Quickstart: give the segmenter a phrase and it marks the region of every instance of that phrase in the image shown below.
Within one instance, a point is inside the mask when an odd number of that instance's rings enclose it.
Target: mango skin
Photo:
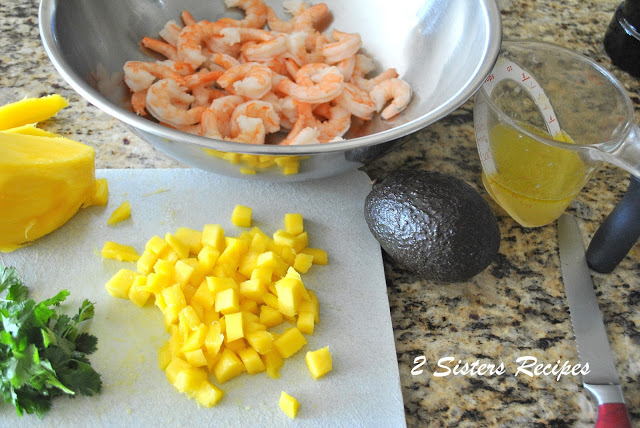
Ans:
[[[90,201],[95,191],[95,156],[93,148],[69,139],[15,134],[0,132],[0,252],[6,252],[15,250],[55,230],[67,222],[79,209],[82,205]]]

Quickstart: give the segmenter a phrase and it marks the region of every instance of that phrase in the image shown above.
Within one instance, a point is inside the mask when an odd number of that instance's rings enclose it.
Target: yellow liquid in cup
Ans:
[[[521,134],[513,128],[499,123],[491,129],[489,137],[493,152],[496,172],[489,175],[482,174],[483,184],[491,196],[512,218],[525,227],[537,227],[551,223],[560,216],[582,188],[586,180],[586,167],[577,154],[571,150],[548,146],[530,137]],[[570,144],[576,144],[566,133],[562,132],[554,139]]]

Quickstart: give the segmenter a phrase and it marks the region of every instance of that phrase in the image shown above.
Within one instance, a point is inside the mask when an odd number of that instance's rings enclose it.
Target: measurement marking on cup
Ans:
[[[499,83],[505,80],[511,80],[517,83],[526,90],[539,108],[543,118],[552,137],[556,137],[561,131],[555,112],[547,96],[542,88],[533,76],[525,71],[518,65],[502,57],[497,62],[492,73],[488,75],[483,86],[489,97],[490,98],[493,91]],[[491,174],[496,172],[496,168],[489,145],[488,131],[487,127],[476,127],[476,135],[479,152],[483,167],[487,174]],[[478,103],[478,113],[479,119],[477,123],[485,123],[488,115],[488,108],[483,101]]]

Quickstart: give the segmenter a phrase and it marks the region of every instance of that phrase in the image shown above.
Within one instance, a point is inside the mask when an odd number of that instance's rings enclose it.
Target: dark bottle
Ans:
[[[640,0],[625,0],[616,10],[605,34],[604,41],[604,46],[607,53],[615,65],[636,77],[640,77]]]

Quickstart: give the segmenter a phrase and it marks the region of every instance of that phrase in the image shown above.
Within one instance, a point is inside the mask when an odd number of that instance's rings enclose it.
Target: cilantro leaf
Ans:
[[[51,407],[52,398],[62,395],[74,396],[78,394],[90,396],[100,392],[102,384],[100,376],[91,366],[87,356],[97,350],[97,337],[80,331],[81,323],[94,317],[94,305],[87,300],[83,301],[76,315],[72,317],[58,312],[57,307],[71,294],[65,289],[53,296],[38,303],[28,297],[28,289],[18,277],[15,268],[10,267],[6,268],[0,265],[0,397],[7,403],[13,404],[18,415],[35,414],[41,418]]]

